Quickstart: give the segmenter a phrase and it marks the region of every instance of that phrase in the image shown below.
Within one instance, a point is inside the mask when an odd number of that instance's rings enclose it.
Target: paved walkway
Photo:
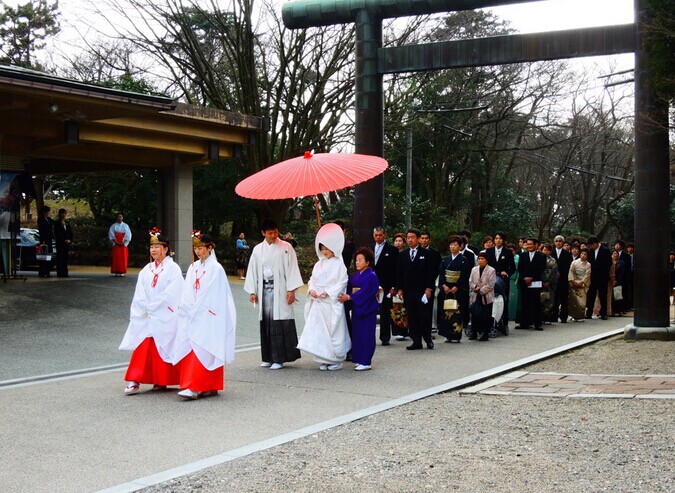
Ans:
[[[0,283],[0,413],[4,420],[0,432],[0,484],[9,492],[85,492],[112,487],[112,491],[128,491],[251,453],[440,392],[458,388],[557,353],[558,349],[620,331],[631,319],[594,320],[588,323],[547,326],[543,332],[513,330],[511,335],[484,342],[464,340],[460,345],[438,343],[433,351],[405,351],[406,341],[377,347],[372,372],[353,372],[350,365],[337,372],[321,372],[308,355],[276,373],[259,367],[259,351],[253,343],[257,340],[257,320],[239,281],[230,280],[238,313],[236,361],[225,369],[225,390],[218,397],[186,402],[176,396],[176,389],[156,393],[143,386],[140,395],[123,396],[123,376],[129,354],[117,350],[128,320],[128,309],[135,283],[135,275],[124,278],[73,272],[72,278]]]
[[[587,374],[533,373],[522,371],[515,371],[468,388],[461,390],[460,394],[508,395],[582,398],[628,398],[651,399],[675,399],[675,375],[601,375]]]

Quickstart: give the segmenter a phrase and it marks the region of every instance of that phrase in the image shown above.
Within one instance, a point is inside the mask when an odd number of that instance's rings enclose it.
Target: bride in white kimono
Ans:
[[[330,223],[323,226],[316,235],[315,246],[319,261],[315,264],[308,285],[308,297],[305,309],[305,325],[297,348],[314,355],[314,360],[319,363],[321,370],[340,370],[347,353],[352,348],[346,321],[344,307],[338,300],[338,296],[346,291],[348,279],[347,270],[341,257],[345,240],[342,228],[336,224]]]

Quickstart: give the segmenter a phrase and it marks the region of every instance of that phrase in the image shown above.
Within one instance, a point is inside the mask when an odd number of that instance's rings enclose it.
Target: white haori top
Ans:
[[[171,363],[173,357],[178,326],[178,314],[184,283],[180,267],[174,262],[172,258],[167,256],[159,265],[153,261],[145,266],[139,273],[135,291],[130,310],[130,321],[119,350],[135,350],[147,337],[153,337],[156,347],[161,358],[166,362]]]
[[[259,303],[259,320],[262,320],[263,280],[274,280],[274,301],[273,314],[274,320],[289,320],[294,319],[293,305],[289,305],[286,300],[287,291],[294,291],[304,285],[300,272],[295,251],[291,245],[283,240],[277,239],[274,243],[270,244],[265,240],[254,247],[249,261],[244,288],[247,293],[257,295]]]
[[[130,228],[126,223],[122,222],[121,223],[115,222],[109,229],[108,235],[110,243],[114,245],[116,240],[115,235],[117,233],[124,233],[124,246],[128,246],[129,242],[131,241],[132,235]]]
[[[211,371],[234,361],[235,345],[236,309],[225,271],[216,258],[214,250],[205,262],[198,260],[189,267],[185,280],[179,316],[179,323],[176,350],[173,360],[175,364],[187,355],[192,349],[199,360],[206,369]]]

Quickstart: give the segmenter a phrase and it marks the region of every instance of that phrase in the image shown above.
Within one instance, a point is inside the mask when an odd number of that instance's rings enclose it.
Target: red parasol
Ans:
[[[276,164],[257,173],[243,180],[236,186],[235,191],[240,196],[253,199],[270,200],[309,196],[332,191],[362,183],[382,173],[388,166],[387,161],[380,157],[360,154],[320,153],[316,154],[305,152],[304,156],[292,158]]]

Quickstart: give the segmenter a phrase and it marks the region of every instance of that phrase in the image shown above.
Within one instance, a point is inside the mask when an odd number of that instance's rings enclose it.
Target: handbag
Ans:
[[[50,252],[49,251],[48,247],[45,243],[45,245],[37,245],[36,248],[36,260],[41,261],[50,261],[52,260],[52,256]]]
[[[446,310],[457,310],[458,308],[458,301],[455,299],[445,299],[443,305],[443,309]]]
[[[622,290],[622,286],[614,286],[613,289],[613,298],[618,301],[623,300]]]

